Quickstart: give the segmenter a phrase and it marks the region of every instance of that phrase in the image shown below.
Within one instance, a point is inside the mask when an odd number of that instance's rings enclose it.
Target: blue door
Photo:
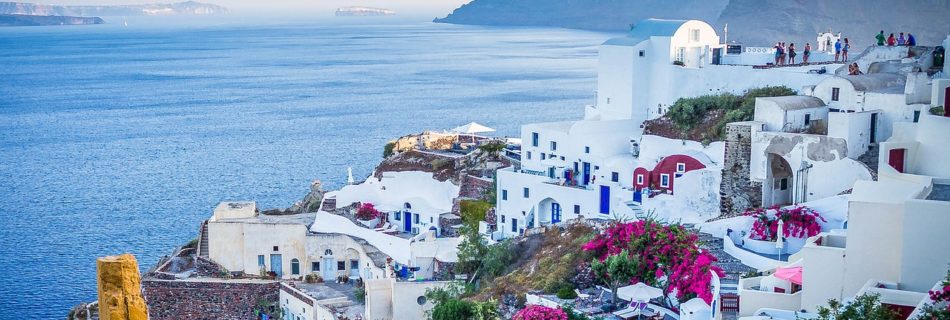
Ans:
[[[590,163],[586,162],[583,162],[582,167],[583,165],[583,185],[588,185],[590,181],[591,173],[591,167]]]
[[[278,278],[282,277],[282,256],[279,254],[271,254],[270,257],[271,263],[271,267],[270,271],[275,272]]]
[[[634,191],[633,194],[633,201],[635,202],[642,203],[642,193],[637,191]]]
[[[551,219],[552,223],[559,223],[561,220],[561,207],[559,203],[552,203],[551,208]]]
[[[412,228],[412,223],[411,219],[412,215],[411,213],[407,211],[408,212],[404,212],[404,231],[408,233],[411,232]]]
[[[600,214],[609,214],[610,204],[610,186],[600,186]]]

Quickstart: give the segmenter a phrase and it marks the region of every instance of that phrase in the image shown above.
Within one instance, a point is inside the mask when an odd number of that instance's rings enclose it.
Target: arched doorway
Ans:
[[[336,260],[333,255],[333,251],[330,249],[326,249],[323,256],[322,261],[323,259],[322,268],[322,275],[325,280],[329,281],[336,278]]]
[[[542,224],[554,224],[558,223],[562,221],[562,212],[561,205],[556,201],[551,198],[546,198],[539,203],[538,208],[539,216]]]
[[[765,183],[763,185],[763,207],[768,207],[776,205],[784,205],[791,204],[793,199],[794,178],[790,164],[782,157],[773,153],[769,153],[767,159],[767,175]]]

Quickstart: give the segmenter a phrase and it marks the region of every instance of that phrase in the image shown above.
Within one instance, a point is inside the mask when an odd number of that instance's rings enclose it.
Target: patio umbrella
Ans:
[[[793,283],[800,285],[802,284],[802,280],[803,270],[802,266],[790,266],[792,267],[777,268],[773,275],[777,278],[787,280]]]
[[[623,287],[618,289],[617,294],[618,297],[625,300],[646,302],[654,298],[662,297],[663,293],[661,289],[649,286],[644,283],[640,282],[637,284]]]
[[[479,124],[475,122],[471,122],[471,123],[461,126],[455,128],[450,131],[462,134],[472,134],[486,132],[493,132],[496,130],[489,127]]]
[[[355,182],[352,172],[352,167],[348,167],[347,170],[347,184],[349,185],[353,185]]]
[[[784,244],[783,240],[784,234],[783,228],[784,222],[780,219],[779,218],[777,225],[777,237],[776,241],[775,246],[778,250],[779,260],[781,260],[782,252],[783,247],[784,249]]]
[[[679,307],[682,312],[690,315],[699,314],[704,312],[708,313],[711,307],[703,300],[699,298],[693,298],[682,304]],[[690,319],[694,319],[692,316]],[[701,317],[697,319],[702,319]]]

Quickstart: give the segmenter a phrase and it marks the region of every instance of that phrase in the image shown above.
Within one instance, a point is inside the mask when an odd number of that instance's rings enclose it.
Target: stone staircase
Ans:
[[[721,267],[726,275],[721,280],[723,288],[734,287],[738,282],[740,276],[750,271],[756,271],[756,270],[741,263],[741,261],[733,257],[724,251],[723,246],[723,239],[714,237],[709,234],[699,232],[698,235],[701,243],[700,247],[709,252],[718,259],[717,265]]]
[[[204,221],[201,226],[199,238],[198,252],[198,256],[205,258],[209,258],[209,254],[208,252],[209,248],[208,231],[208,222]]]
[[[879,152],[877,144],[871,144],[868,151],[856,160],[866,165],[870,171],[872,176],[872,180],[878,180],[879,156]]]

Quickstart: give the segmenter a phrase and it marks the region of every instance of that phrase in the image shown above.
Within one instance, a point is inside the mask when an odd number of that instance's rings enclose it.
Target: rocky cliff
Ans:
[[[751,45],[769,45],[777,41],[796,42],[814,42],[818,33],[831,29],[855,40],[857,46],[870,45],[875,33],[883,29],[888,33],[901,31],[914,33],[921,44],[932,44],[943,40],[950,29],[950,1],[944,0],[905,1],[901,0],[805,0],[783,1],[739,0],[668,0],[664,1],[646,0],[474,0],[435,22],[482,25],[549,26],[598,30],[625,31],[629,25],[645,18],[698,19],[712,23],[721,33],[724,25],[729,23],[729,39]]]
[[[87,17],[98,16],[128,16],[151,15],[208,15],[229,13],[228,9],[220,6],[192,1],[175,3],[108,6],[70,6],[12,2],[0,2],[0,14],[10,14],[44,16],[83,16]]]
[[[134,256],[130,254],[102,257],[97,259],[97,265],[99,320],[147,320],[149,316],[145,301],[142,295],[141,280],[137,262]]]
[[[56,25],[77,25],[100,24],[104,23],[103,19],[96,17],[55,16],[39,16],[31,15],[9,14],[0,14],[0,26],[33,26]]]

